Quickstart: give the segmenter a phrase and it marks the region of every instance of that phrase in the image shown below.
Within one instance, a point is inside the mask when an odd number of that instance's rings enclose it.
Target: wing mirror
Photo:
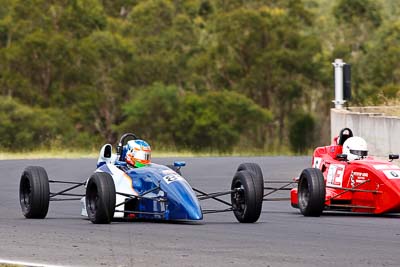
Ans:
[[[100,157],[104,158],[105,159],[110,159],[112,156],[112,146],[109,144],[105,144],[102,148],[100,152]]]
[[[347,161],[347,154],[338,154],[336,157],[337,160],[343,161]]]
[[[175,161],[174,164],[174,166],[180,168],[186,166],[186,162],[184,161]]]
[[[399,154],[389,154],[389,161],[392,161],[396,159],[399,159]]]
[[[112,154],[112,146],[109,144],[108,144],[104,146],[104,152],[103,154],[104,158],[111,158]]]
[[[112,157],[112,146],[109,144],[105,144],[101,149],[99,155],[99,157],[97,163],[97,167],[99,167],[104,164],[107,164],[113,161]]]

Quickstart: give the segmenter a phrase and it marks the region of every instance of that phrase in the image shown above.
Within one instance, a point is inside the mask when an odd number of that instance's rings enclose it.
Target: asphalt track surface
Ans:
[[[196,223],[115,222],[109,225],[96,225],[80,217],[80,201],[64,202],[51,202],[47,218],[43,220],[28,220],[23,217],[20,210],[18,195],[18,189],[20,174],[27,165],[39,165],[46,168],[51,179],[60,179],[82,181],[89,177],[95,166],[95,159],[54,160],[12,160],[0,161],[0,259],[68,266],[400,266],[400,215],[380,216],[359,215],[340,213],[325,213],[321,218],[305,218],[287,202],[264,202],[262,214],[258,222],[253,224],[239,224],[231,212],[206,215],[203,221]],[[209,191],[216,191],[228,189],[233,175],[238,165],[243,162],[255,162],[261,165],[265,179],[287,181],[298,175],[302,169],[310,164],[310,157],[261,157],[247,158],[234,157],[230,158],[186,158],[187,166],[183,170],[184,175],[192,186]],[[217,202],[203,202],[203,208],[215,208],[220,207]],[[164,158],[152,160],[159,163],[167,164],[172,162],[175,158]],[[287,196],[288,192],[282,192],[281,196]]]

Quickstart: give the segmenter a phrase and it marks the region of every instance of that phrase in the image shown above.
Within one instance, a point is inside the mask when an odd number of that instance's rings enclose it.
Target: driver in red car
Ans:
[[[363,138],[356,136],[348,138],[343,145],[343,149],[342,153],[346,155],[348,160],[352,161],[353,160],[359,160],[364,158],[368,156],[368,150],[366,141]]]
[[[345,128],[340,131],[339,136],[335,137],[332,145],[328,146],[318,147],[314,152],[314,158],[321,157],[323,155],[328,154],[334,159],[336,159],[338,155],[342,154],[346,154],[348,160],[352,160],[364,158],[368,155],[367,144],[363,138],[359,137],[353,136],[352,130],[348,128]],[[313,167],[318,167],[317,165]],[[312,163],[315,165],[315,162]]]

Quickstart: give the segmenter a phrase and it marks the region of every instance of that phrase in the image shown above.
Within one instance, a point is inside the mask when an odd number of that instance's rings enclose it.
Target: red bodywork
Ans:
[[[324,176],[326,188],[326,195],[325,210],[337,210],[357,212],[365,212],[377,214],[396,212],[400,212],[400,167],[390,162],[376,159],[369,157],[359,160],[349,161],[337,160],[336,156],[342,153],[342,146],[336,144],[336,138],[333,145],[316,148],[313,154],[312,163],[312,167],[320,169]],[[297,188],[291,189],[291,205],[297,208],[298,200]]]

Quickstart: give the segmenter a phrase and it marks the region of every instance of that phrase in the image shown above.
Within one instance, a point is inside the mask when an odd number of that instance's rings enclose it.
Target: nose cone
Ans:
[[[183,209],[186,211],[187,215],[187,220],[202,220],[203,218],[202,209],[201,211],[200,205],[185,205],[185,207]]]
[[[172,220],[202,220],[203,217],[201,208],[197,198],[195,194],[189,184],[183,179],[172,182],[168,184],[163,184],[162,188],[167,194],[168,201],[169,219]]]

